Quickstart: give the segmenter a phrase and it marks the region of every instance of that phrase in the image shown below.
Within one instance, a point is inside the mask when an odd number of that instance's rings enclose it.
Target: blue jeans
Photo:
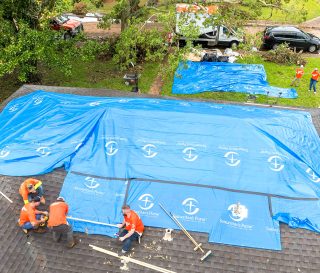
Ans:
[[[137,239],[141,236],[136,232],[134,232],[131,236],[123,241],[123,243],[122,250],[127,251],[129,251],[131,248],[132,242],[135,240],[139,240]],[[125,236],[128,232],[125,228],[120,234],[119,237],[121,237]]]
[[[35,193],[29,193],[28,196],[28,201],[31,202],[34,197],[39,196],[40,198],[42,197],[44,193],[42,185],[37,188]]]
[[[310,80],[310,85],[309,90],[311,91],[313,87],[314,92],[316,92],[316,87],[317,81],[313,79]]]
[[[32,222],[28,222],[24,223],[21,227],[22,229],[31,230],[29,229],[34,229],[34,226],[30,223]],[[36,214],[36,219],[39,220],[41,219],[41,214]]]

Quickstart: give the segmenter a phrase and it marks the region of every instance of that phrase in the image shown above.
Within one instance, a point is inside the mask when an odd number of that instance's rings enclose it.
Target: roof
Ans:
[[[301,272],[305,273],[318,272],[320,267],[319,251],[320,247],[320,235],[306,230],[289,228],[285,225],[281,225],[282,251],[275,251],[244,248],[219,244],[208,244],[208,234],[198,233],[192,233],[197,242],[202,242],[205,250],[211,250],[215,253],[201,264],[200,260],[201,254],[193,251],[193,245],[181,231],[173,231],[173,241],[169,242],[162,240],[165,230],[147,227],[140,245],[136,244],[130,255],[136,259],[180,273],[228,273],[237,272],[260,273],[281,272],[286,273]],[[128,271],[124,271],[120,269],[122,265],[119,259],[92,250],[88,245],[92,244],[118,253],[122,246],[118,241],[105,236],[89,235],[82,233],[75,233],[80,242],[77,246],[70,250],[61,243],[54,243],[50,233],[25,235],[17,225],[17,221],[22,204],[21,198],[18,194],[18,189],[24,177],[16,177],[0,176],[0,190],[14,201],[12,205],[0,195],[0,225],[1,229],[0,236],[0,273],[18,273],[41,272],[48,273],[87,272],[105,273],[130,272],[136,273],[153,272],[149,269],[130,263]],[[99,96],[144,96],[135,94],[111,90],[36,86],[24,85],[4,103],[0,109],[8,102],[14,98],[39,89],[57,92]],[[47,205],[56,199],[59,194],[66,172],[62,169],[58,169],[48,174],[39,176],[44,183]],[[311,114],[318,133],[320,133],[320,109],[307,109]]]

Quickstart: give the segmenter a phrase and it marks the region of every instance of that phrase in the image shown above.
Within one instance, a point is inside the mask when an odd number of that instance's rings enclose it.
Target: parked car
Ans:
[[[312,53],[320,49],[320,39],[314,35],[303,31],[295,27],[289,26],[274,26],[272,27],[267,27],[264,32],[263,40],[263,44],[265,48],[270,49],[276,49],[279,44],[286,43],[292,48],[303,49],[304,51],[308,51]]]
[[[66,18],[68,17],[63,16],[59,16],[50,20],[50,25],[53,30],[58,30],[56,31],[64,30],[63,38],[65,39],[69,39],[74,36],[83,31],[83,24],[79,21]]]

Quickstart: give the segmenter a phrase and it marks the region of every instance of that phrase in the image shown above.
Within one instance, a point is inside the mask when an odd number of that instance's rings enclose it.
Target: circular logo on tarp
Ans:
[[[9,108],[9,112],[14,112],[18,110],[18,105],[14,105]]]
[[[282,170],[283,170],[284,166],[282,158],[280,156],[274,155],[275,156],[270,156],[268,159],[269,164],[270,162],[270,169],[274,171],[278,172]]]
[[[233,204],[228,207],[229,215],[230,218],[234,221],[238,222],[242,221],[247,218],[248,218],[248,209],[243,205],[242,205],[238,202],[237,204]]]
[[[89,103],[89,106],[93,107],[98,106],[102,103],[98,101],[96,101],[94,102]]]
[[[41,157],[46,157],[50,155],[51,153],[50,148],[48,147],[42,146],[44,147],[40,147],[35,150],[40,154]]]
[[[193,215],[197,214],[200,210],[197,206],[198,202],[196,199],[192,198],[186,198],[182,203],[182,204],[184,208],[184,212],[189,215]]]
[[[106,150],[106,154],[110,156],[116,155],[115,154],[118,152],[119,148],[118,150],[118,146],[117,142],[113,141],[108,141],[110,142],[107,142],[105,146]]]
[[[34,99],[34,103],[32,104],[37,105],[38,105],[42,103],[44,99],[43,97],[35,97]]]
[[[155,145],[151,144],[146,144],[142,149],[144,152],[144,157],[148,158],[152,158],[156,156],[159,153],[155,151],[157,148]]]
[[[309,168],[305,171],[308,173],[309,177],[310,180],[315,183],[319,183],[320,181],[320,177],[316,175],[314,171],[310,168]]]
[[[240,155],[236,152],[230,151],[226,153],[225,152],[224,158],[225,156],[226,161],[225,161],[227,165],[232,166],[230,167],[235,167],[239,165],[241,161],[240,160],[238,157]]]
[[[5,148],[1,149],[0,150],[0,158],[4,158],[8,156],[10,154],[10,150],[9,152],[7,145]]]
[[[154,200],[153,196],[150,194],[144,194],[140,196],[138,200],[139,200],[139,207],[143,210],[147,210],[151,209],[154,205],[153,199]]]
[[[101,185],[96,181],[96,179],[92,177],[86,177],[85,180],[86,181],[85,184],[86,187],[91,189],[95,189]]]
[[[186,148],[182,151],[184,155],[183,159],[187,161],[192,162],[196,160],[197,160],[198,156],[196,152],[196,149],[192,147],[188,147]]]

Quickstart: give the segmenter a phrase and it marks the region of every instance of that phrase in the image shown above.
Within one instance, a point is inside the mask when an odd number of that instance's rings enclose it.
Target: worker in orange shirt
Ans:
[[[67,238],[67,246],[70,248],[75,247],[76,243],[73,236],[73,232],[71,227],[68,223],[66,218],[68,211],[68,205],[65,201],[63,197],[58,197],[56,201],[50,205],[49,210],[49,216],[48,227],[52,229],[54,241],[59,242],[64,234]]]
[[[46,222],[46,217],[49,213],[45,211],[40,211],[35,208],[40,205],[40,199],[39,197],[35,197],[26,204],[24,206],[21,210],[20,214],[19,223],[20,226],[26,234],[30,229],[32,231],[41,233],[45,232],[45,229],[38,229],[41,224]]]
[[[314,94],[316,94],[316,85],[318,81],[320,73],[319,75],[319,73],[317,68],[316,67],[312,73],[310,81],[310,85],[309,90],[310,92],[313,88],[314,91]]]
[[[301,79],[304,73],[304,66],[302,65],[296,69],[296,73],[295,77],[292,82],[291,85],[292,87],[293,85],[297,87],[298,86],[299,86]]]
[[[19,192],[23,199],[24,203],[25,204],[29,203],[31,199],[32,199],[37,196],[41,197],[40,198],[40,202],[43,204],[45,204],[45,200],[43,196],[43,189],[42,182],[39,180],[31,178],[27,179],[20,185]]]
[[[131,249],[132,242],[135,240],[139,241],[142,234],[144,230],[144,226],[138,214],[132,210],[131,210],[129,205],[125,205],[122,207],[122,211],[124,218],[123,223],[116,225],[120,228],[124,228],[124,230],[120,233],[119,238],[119,240],[123,242],[122,251],[122,253],[125,253]]]

